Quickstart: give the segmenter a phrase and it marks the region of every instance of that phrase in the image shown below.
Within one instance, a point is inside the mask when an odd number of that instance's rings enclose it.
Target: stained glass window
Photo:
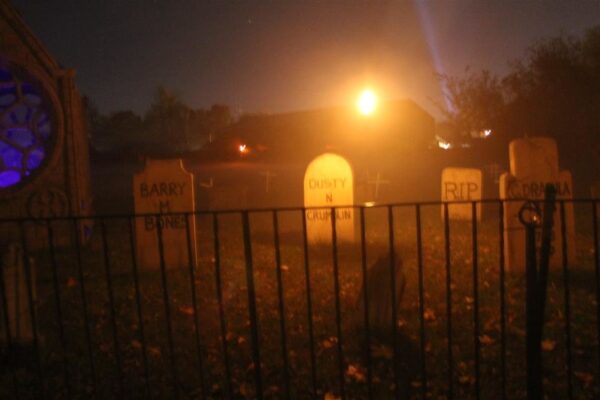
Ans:
[[[18,185],[30,179],[43,164],[50,151],[53,140],[53,126],[50,112],[51,108],[42,93],[40,86],[26,74],[7,64],[0,62],[0,190]]]

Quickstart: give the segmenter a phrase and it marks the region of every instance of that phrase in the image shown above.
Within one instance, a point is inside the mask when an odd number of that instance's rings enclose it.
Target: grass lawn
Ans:
[[[215,258],[211,216],[197,216],[199,261],[195,274],[201,361],[200,369],[195,331],[190,271],[170,269],[166,273],[174,354],[171,358],[165,314],[164,293],[160,270],[140,270],[139,281],[144,337],[142,341],[137,306],[127,220],[108,221],[108,250],[116,327],[117,359],[102,241],[97,228],[82,252],[83,282],[79,277],[74,249],[58,248],[56,257],[66,352],[62,352],[49,251],[35,252],[41,361],[46,396],[54,398],[66,397],[68,388],[74,397],[87,397],[95,392],[99,398],[113,398],[119,394],[121,381],[125,392],[121,397],[171,397],[175,386],[182,398],[201,397],[203,385],[208,398],[226,398],[230,386],[235,398],[255,398],[253,354],[242,228],[239,213],[219,216],[221,283],[226,341],[231,380],[225,378],[222,330],[215,279]],[[452,365],[448,365],[448,326],[444,232],[438,205],[422,209],[423,331],[421,325],[418,259],[414,207],[394,209],[395,252],[402,258],[407,282],[404,297],[398,311],[396,344],[398,353],[397,384],[402,398],[445,399],[451,381],[455,399],[475,398],[476,385],[484,399],[500,399],[502,385],[499,247],[497,209],[490,205],[478,227],[477,256],[477,304],[474,289],[471,224],[452,221],[450,228]],[[600,397],[597,325],[596,283],[590,214],[582,207],[577,210],[577,260],[569,268],[573,398],[592,399]],[[311,368],[305,267],[300,212],[282,212],[279,216],[283,300],[291,398],[312,398]],[[281,342],[278,288],[271,213],[255,213],[251,214],[252,252],[263,392],[266,398],[285,398],[285,373]],[[335,399],[341,394],[332,247],[310,246],[308,255],[318,398]],[[344,387],[347,398],[366,398],[368,391],[364,321],[358,303],[362,279],[360,241],[338,247],[339,289]],[[549,279],[543,347],[544,381],[547,398],[566,399],[567,383],[563,270],[552,268]],[[525,398],[525,367],[524,278],[521,271],[506,272],[505,293],[506,392],[509,399]],[[371,365],[374,399],[394,398],[393,339],[390,332],[371,332]],[[21,349],[21,361],[9,365],[7,356],[0,389],[0,398],[11,398],[14,370],[22,398],[39,397],[39,382],[32,349]],[[366,216],[367,266],[388,250],[388,229],[385,209],[369,209]],[[81,297],[82,283],[85,289],[95,380],[92,375]],[[475,370],[475,339],[480,345],[479,382]],[[475,337],[474,310],[478,306],[479,336]],[[144,354],[147,360],[148,383],[146,379]]]

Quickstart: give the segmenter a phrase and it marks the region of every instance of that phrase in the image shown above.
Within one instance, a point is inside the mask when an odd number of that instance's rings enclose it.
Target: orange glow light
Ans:
[[[378,102],[378,98],[374,91],[370,89],[364,89],[361,93],[358,98],[356,104],[357,109],[359,113],[365,116],[369,116],[374,113],[377,107]]]

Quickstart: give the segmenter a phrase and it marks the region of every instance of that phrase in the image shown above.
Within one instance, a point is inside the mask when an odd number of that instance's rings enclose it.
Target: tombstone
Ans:
[[[13,243],[3,250],[3,254],[0,266],[0,270],[3,275],[3,279],[6,290],[4,298],[6,302],[6,307],[10,331],[10,343],[23,345],[33,342],[33,335],[27,278],[25,268],[22,247]],[[4,313],[4,308],[0,307],[0,344],[4,345],[8,343],[6,336],[6,331]],[[31,281],[34,286],[36,281],[34,271],[30,262]],[[35,303],[35,285],[32,289],[32,296]],[[3,304],[0,299],[0,306]]]
[[[134,204],[135,214],[193,213],[195,209],[193,175],[185,170],[181,159],[169,160],[147,160],[144,171],[133,176]],[[154,269],[160,267],[160,255],[158,229],[158,223],[162,231],[163,255],[166,268],[176,268],[187,267],[191,264],[196,265],[197,254],[195,220],[194,215],[187,215],[188,222],[186,226],[186,215],[173,214],[159,217],[153,216],[136,217],[136,249],[137,261],[142,268]],[[187,227],[189,226],[189,244]]]
[[[315,158],[307,167],[304,177],[304,207],[312,207],[323,206],[324,208],[306,210],[306,216],[308,240],[312,243],[324,243],[331,242],[332,236],[331,207],[353,205],[354,194],[353,189],[353,173],[350,164],[341,156],[330,153],[325,153]],[[349,242],[354,241],[354,210],[350,208],[336,208],[336,228],[337,240]]]
[[[89,164],[89,145],[82,102],[75,83],[75,71],[62,66],[33,34],[20,15],[9,2],[0,0],[0,218],[25,218],[83,216],[91,214],[91,194]],[[28,246],[30,250],[48,246],[44,224],[27,224]],[[72,242],[72,224],[55,222],[54,237],[56,245],[66,245]],[[18,237],[18,228],[1,225],[0,230],[0,243],[6,244]]]
[[[569,200],[573,198],[573,190],[571,172],[559,170],[557,143],[552,138],[536,137],[513,140],[509,145],[510,172],[502,175],[500,179],[500,198],[504,200],[517,199],[524,199],[542,202],[546,183],[555,185],[557,199]],[[505,260],[507,270],[523,270],[525,266],[525,229],[519,220],[518,213],[525,201],[504,201],[504,224]],[[560,207],[558,203],[554,215],[554,226],[552,234],[550,265],[554,267],[562,267],[562,241],[560,211]],[[576,249],[575,244],[575,233],[574,210],[572,203],[565,203],[565,216],[567,239],[568,259],[571,264],[575,262]],[[541,240],[541,230],[538,230],[536,240],[539,248]]]
[[[444,168],[442,172],[441,191],[441,198],[443,202],[466,201],[477,201],[482,199],[482,173],[480,169],[464,168]],[[462,204],[454,204],[448,205],[448,214],[450,220],[465,220],[470,221],[472,218],[472,204],[468,203]],[[477,221],[481,220],[481,203],[476,204]],[[441,213],[443,220],[444,216],[444,206],[442,206]]]

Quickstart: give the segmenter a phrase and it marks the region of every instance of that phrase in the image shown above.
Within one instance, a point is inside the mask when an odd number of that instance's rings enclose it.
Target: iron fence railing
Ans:
[[[335,207],[330,209],[330,241],[312,243],[305,208],[185,212],[184,241],[186,268],[173,268],[167,253],[178,243],[166,242],[160,215],[123,215],[36,219],[7,219],[0,221],[0,231],[6,243],[0,280],[2,325],[2,372],[0,376],[0,398],[156,397],[227,398],[468,398],[512,399],[527,398],[525,280],[525,266],[506,269],[506,201],[463,202],[471,210],[468,220],[451,220],[453,203],[436,202],[354,206],[355,241],[342,242],[338,237]],[[544,390],[548,398],[598,398],[600,391],[600,269],[598,226],[599,200],[556,201],[562,259],[550,262],[542,341]],[[138,260],[136,219],[155,218],[159,268],[147,268]],[[576,259],[568,259],[570,241],[565,205],[574,206]],[[389,324],[382,328],[376,317],[388,318]],[[380,259],[390,264],[377,270]]]

